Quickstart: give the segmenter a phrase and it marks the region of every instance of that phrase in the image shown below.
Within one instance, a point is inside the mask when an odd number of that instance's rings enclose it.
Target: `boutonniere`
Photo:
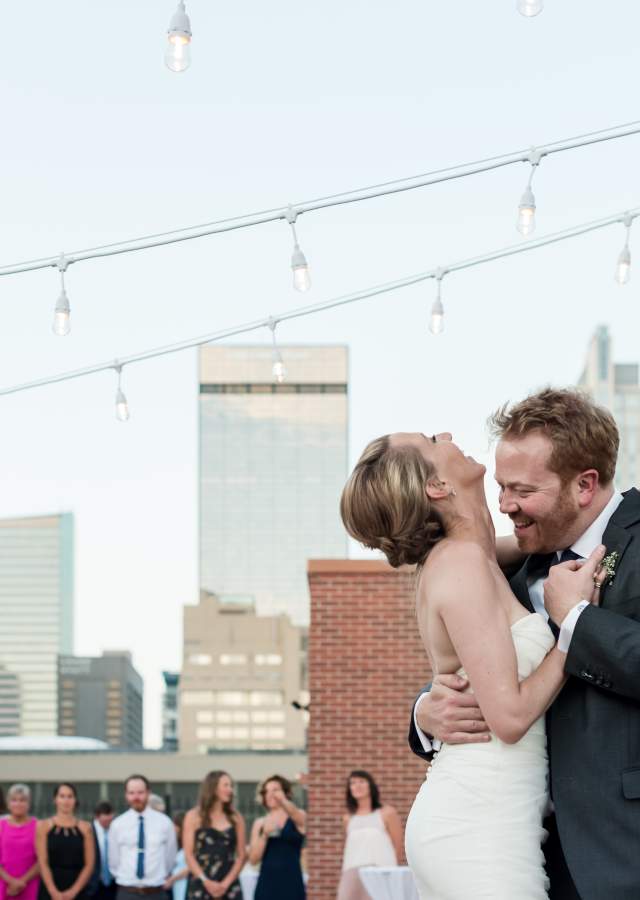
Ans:
[[[614,579],[617,563],[619,559],[619,554],[617,551],[613,551],[604,557],[601,563],[600,571],[605,573],[602,581],[602,585],[609,583]]]

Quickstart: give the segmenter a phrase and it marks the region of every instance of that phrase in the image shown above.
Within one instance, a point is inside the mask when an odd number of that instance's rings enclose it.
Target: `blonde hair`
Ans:
[[[614,418],[608,410],[595,404],[587,394],[574,389],[555,389],[548,387],[526,398],[510,408],[505,404],[490,417],[488,423],[494,437],[505,440],[516,439],[535,431],[542,433],[550,440],[552,447],[548,465],[565,483],[582,471],[592,468],[597,470],[602,485],[609,485],[614,479],[619,445],[619,434]]]
[[[422,565],[433,546],[445,536],[442,519],[426,494],[427,481],[437,477],[435,469],[413,446],[392,447],[389,436],[383,436],[369,443],[357,463],[343,490],[340,503],[341,517],[347,531],[355,539],[369,548],[382,550],[391,566],[398,567],[404,564]]]

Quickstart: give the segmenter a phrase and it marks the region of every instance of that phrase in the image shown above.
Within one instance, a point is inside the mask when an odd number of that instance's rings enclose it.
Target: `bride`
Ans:
[[[566,655],[556,648],[554,636],[541,614],[526,612],[512,593],[497,561],[494,529],[484,493],[485,467],[461,452],[448,433],[432,436],[400,433],[376,439],[367,446],[345,486],[341,500],[342,519],[350,535],[368,547],[382,550],[391,565],[418,564],[416,619],[434,673],[464,673],[492,732],[489,742],[443,746],[433,760],[412,807],[406,826],[405,847],[421,900],[546,900],[548,887],[541,844],[546,835],[541,822],[548,803],[548,770],[544,713],[563,687]],[[584,597],[595,603],[594,578],[605,551],[601,545],[574,574]]]

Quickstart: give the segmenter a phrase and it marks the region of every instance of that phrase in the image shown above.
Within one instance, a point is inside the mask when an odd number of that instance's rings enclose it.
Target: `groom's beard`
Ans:
[[[579,511],[568,488],[560,493],[553,507],[542,515],[534,517],[524,517],[533,519],[533,524],[522,536],[516,532],[516,537],[519,549],[527,554],[534,553],[547,553],[568,548],[579,535],[573,535],[575,524]],[[517,520],[522,518],[523,514],[517,514],[511,518]]]

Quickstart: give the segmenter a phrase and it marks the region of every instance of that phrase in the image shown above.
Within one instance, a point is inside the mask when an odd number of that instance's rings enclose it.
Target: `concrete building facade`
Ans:
[[[57,729],[57,660],[59,654],[72,654],[73,647],[73,518],[70,513],[57,515],[6,519],[0,520],[0,664],[17,679],[20,696],[20,732],[24,735],[54,735]]]
[[[608,408],[614,416],[620,432],[620,447],[616,477],[616,486],[622,491],[640,483],[640,367],[638,363],[616,363],[613,359],[612,341],[607,327],[603,325],[598,327],[589,344],[585,366],[577,385],[589,392],[596,402]]]
[[[291,706],[293,702],[306,703],[303,637],[304,630],[293,625],[287,615],[257,617],[251,597],[234,595],[227,597],[201,592],[199,605],[184,607],[184,658],[179,691],[179,746],[184,753],[207,753],[213,750],[266,750],[303,749],[305,742],[305,713]]]
[[[165,686],[162,704],[162,749],[166,752],[177,752],[179,748],[179,692],[180,672],[162,671]]]
[[[60,656],[58,668],[58,735],[89,737],[104,741],[112,747],[131,749],[143,747],[143,680],[133,666],[130,653],[125,651],[105,651],[101,657]]]

